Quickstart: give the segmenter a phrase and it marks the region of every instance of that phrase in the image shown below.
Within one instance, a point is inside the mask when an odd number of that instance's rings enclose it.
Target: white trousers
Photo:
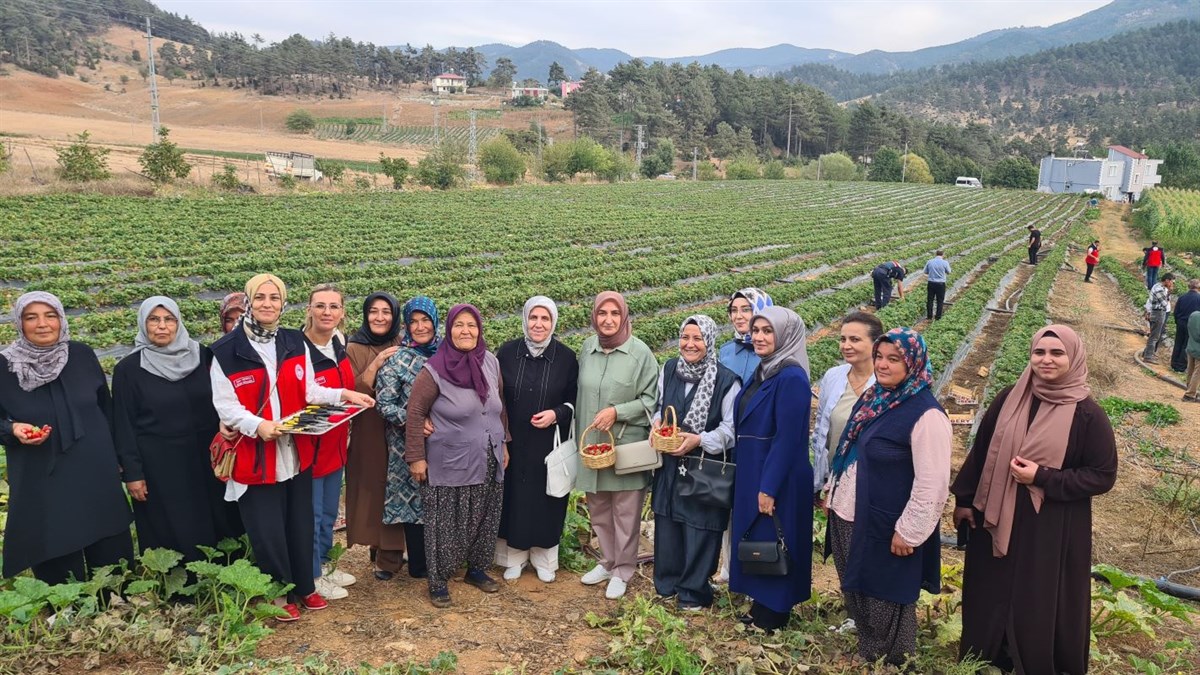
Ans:
[[[516,549],[508,546],[506,540],[500,538],[497,545],[495,561],[498,566],[506,568],[518,566],[527,563],[531,564],[534,568],[547,571],[555,571],[559,568],[558,557],[558,545],[548,549],[535,547],[528,550]]]

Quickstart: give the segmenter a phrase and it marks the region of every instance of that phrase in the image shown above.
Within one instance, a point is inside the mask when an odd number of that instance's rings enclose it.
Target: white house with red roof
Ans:
[[[467,81],[465,77],[451,72],[446,72],[433,77],[430,83],[431,89],[437,94],[460,93],[466,92],[467,87]]]
[[[1163,160],[1151,159],[1146,154],[1118,145],[1108,147],[1108,155],[1104,158],[1076,157],[1055,157],[1052,153],[1043,158],[1040,165],[1038,191],[1052,193],[1097,193],[1112,201],[1136,201],[1144,191],[1160,183],[1162,178],[1156,173]]]

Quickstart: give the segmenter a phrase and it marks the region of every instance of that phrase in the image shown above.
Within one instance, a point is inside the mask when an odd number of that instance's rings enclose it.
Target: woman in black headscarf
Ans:
[[[374,408],[355,417],[347,453],[345,498],[347,522],[347,545],[366,545],[370,547],[374,576],[381,581],[389,580],[403,567],[405,544],[403,523],[385,525],[384,520],[388,470],[388,452],[385,421]],[[399,348],[402,325],[401,309],[396,299],[388,293],[378,292],[369,295],[363,302],[362,325],[348,340],[346,350],[355,378],[355,389],[372,397],[376,395],[375,382],[378,371]]]
[[[12,577],[31,567],[35,577],[50,584],[86,578],[93,568],[134,559],[129,526],[132,517],[121,486],[120,468],[111,433],[111,400],[103,371],[91,347],[70,340],[66,316],[59,298],[40,290],[22,295],[13,306],[13,318],[18,330],[18,339],[0,353],[0,443],[5,447],[10,491],[3,549],[3,577]]]

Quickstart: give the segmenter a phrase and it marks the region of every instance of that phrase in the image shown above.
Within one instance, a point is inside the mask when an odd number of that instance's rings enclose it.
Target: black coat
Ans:
[[[210,375],[211,352],[203,347],[201,363],[190,375],[173,382],[146,371],[140,366],[141,354],[131,354],[118,363],[113,373],[114,434],[125,483],[144,479],[147,484],[147,501],[132,501],[140,549],[167,548],[184,553],[186,561],[204,559],[196,545],[214,546],[221,538],[238,535],[241,530],[235,503],[223,501],[224,484],[216,479],[211,469],[208,447],[218,429],[218,418],[213,405]]]
[[[578,363],[575,353],[555,338],[539,357],[531,356],[523,338],[504,343],[497,352],[503,381],[505,406],[512,441],[508,444],[510,461],[505,473],[503,507],[499,535],[511,547],[524,550],[534,547],[549,548],[559,545],[568,498],[554,498],[545,494],[547,470],[544,461],[555,445],[555,426],[537,430],[530,421],[534,414],[553,408],[557,417],[557,425],[564,441],[570,432],[573,412],[566,404],[575,402],[577,387]]]
[[[128,530],[131,514],[121,482],[120,469],[111,433],[111,399],[104,373],[93,350],[82,343],[69,342],[68,361],[58,378],[29,392],[22,390],[5,357],[0,356],[0,418],[52,428],[50,437],[40,446],[23,445],[13,435],[10,421],[0,425],[0,441],[5,447],[10,490],[3,556],[3,575],[9,578],[36,564],[78,551],[98,541]]]

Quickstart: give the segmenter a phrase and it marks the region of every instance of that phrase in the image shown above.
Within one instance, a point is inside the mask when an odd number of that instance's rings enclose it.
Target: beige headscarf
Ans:
[[[626,343],[632,335],[628,306],[624,297],[620,293],[613,291],[603,291],[595,297],[591,318],[592,322],[592,328],[597,331],[597,335],[600,347],[606,350],[614,349]],[[612,302],[617,305],[620,315],[621,323],[616,333],[610,337],[599,334],[597,316],[600,307],[607,302]]]
[[[252,306],[254,295],[261,286],[267,283],[273,283],[279,290],[283,306],[286,306],[287,298],[287,288],[281,279],[275,275],[268,273],[263,273],[254,276],[246,283],[245,290],[247,301],[247,310],[243,315],[243,324],[248,336],[252,341],[267,342],[274,338],[279,326],[279,319],[269,324],[260,323],[253,315]]]
[[[987,456],[973,503],[974,507],[984,513],[984,526],[993,537],[993,555],[1000,558],[1007,554],[1014,518],[1018,488],[1010,468],[1011,461],[1018,456],[1042,466],[1059,470],[1062,466],[1077,403],[1089,396],[1088,371],[1083,343],[1071,328],[1061,325],[1050,325],[1035,333],[1030,348],[1031,358],[1034,346],[1046,335],[1056,336],[1065,345],[1069,362],[1068,372],[1055,382],[1047,382],[1034,375],[1032,367],[1028,365],[1007,397],[999,414],[995,431],[987,449]],[[1035,511],[1039,511],[1044,500],[1044,489],[1031,484],[1027,486]],[[1040,402],[1036,417],[1030,422],[1029,417],[1035,396]]]

